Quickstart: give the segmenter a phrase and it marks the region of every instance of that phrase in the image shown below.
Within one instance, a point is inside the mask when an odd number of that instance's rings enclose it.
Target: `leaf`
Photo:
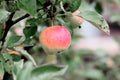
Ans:
[[[74,33],[73,28],[70,22],[65,18],[56,18],[56,22],[57,20],[59,24],[64,26],[69,30],[72,35],[73,35],[73,31]]]
[[[5,7],[6,10],[10,12],[16,12],[18,9],[19,11],[19,9],[17,5],[17,0],[8,0],[7,3],[7,5]]]
[[[2,64],[0,61],[0,80],[3,80],[4,72],[3,62]]]
[[[114,2],[116,2],[119,6],[120,4],[120,0],[114,0]]]
[[[25,47],[32,46],[33,46],[32,39],[30,38],[26,38],[28,39],[24,39],[26,40],[22,42],[21,45]]]
[[[8,12],[4,9],[0,9],[0,23],[3,23],[7,20],[9,12]]]
[[[100,78],[103,78],[103,75],[101,71],[96,69],[87,69],[85,70],[81,70],[80,73],[81,76],[94,79],[97,79],[104,80]],[[93,76],[93,74],[94,74],[94,75]]]
[[[18,54],[11,54],[11,55],[13,59],[13,61],[17,61],[21,60],[21,56]]]
[[[99,13],[101,14],[103,11],[102,4],[98,1],[97,1],[95,6],[95,10]]]
[[[81,0],[65,0],[63,1],[64,3],[64,7],[68,5],[68,11],[69,9],[72,13],[73,12],[79,8],[81,3]]]
[[[71,35],[75,34],[74,33],[74,29],[71,24],[70,22],[66,22],[62,24],[70,31]]]
[[[29,27],[25,27],[23,31],[24,34],[26,38],[29,38],[35,34],[37,30],[37,27],[27,26]]]
[[[0,40],[2,38],[3,30],[4,30],[3,27],[3,23],[0,23]]]
[[[9,73],[11,73],[12,72],[13,64],[12,58],[10,54],[6,53],[4,53],[2,54],[4,59],[4,63],[3,63],[5,71]]]
[[[20,40],[21,36],[13,35],[9,37],[6,43],[8,47],[12,47],[16,46],[15,43],[16,43]]]
[[[7,20],[9,12],[8,12],[4,9],[0,9],[0,39],[1,39],[3,32],[4,28],[3,30],[4,26],[4,22]]]
[[[49,64],[51,65],[47,65],[41,66],[32,70],[31,76],[31,80],[49,80],[54,77],[57,76],[63,75],[66,71],[68,67],[69,66],[60,67],[53,65]]]
[[[13,71],[14,75],[16,75],[20,72],[23,67],[24,60],[23,62],[23,60],[19,60],[21,61],[15,62],[14,63]]]
[[[2,62],[1,60],[2,58],[0,54],[0,80],[3,80],[4,72],[3,60]]]
[[[25,10],[32,15],[35,15],[37,10],[37,6],[35,5],[37,5],[36,0],[18,0],[18,7],[21,9]]]
[[[29,60],[33,63],[34,66],[38,66],[37,65],[35,61],[31,55],[25,50],[15,47],[14,49],[19,52]]]
[[[42,5],[45,1],[46,0],[38,0]]]
[[[0,5],[2,1],[3,1],[5,0],[0,0]]]
[[[18,74],[17,76],[17,80],[30,80],[31,72],[33,68],[33,64],[30,62],[26,62],[21,70]]]
[[[43,7],[43,5],[41,1],[45,1],[43,0],[38,0],[36,1],[37,5],[37,9],[39,9]]]
[[[80,13],[79,16],[83,18],[95,26],[102,31],[109,35],[110,33],[109,27],[106,21],[101,15],[94,11],[84,11]]]

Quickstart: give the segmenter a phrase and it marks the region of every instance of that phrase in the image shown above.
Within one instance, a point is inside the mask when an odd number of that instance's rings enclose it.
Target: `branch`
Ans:
[[[4,31],[2,35],[2,39],[1,37],[0,41],[2,41],[2,47],[4,45],[5,39],[9,30],[11,27],[13,23],[12,19],[15,13],[16,12],[12,12],[9,16],[8,20],[5,22],[5,26],[3,27],[5,27]]]
[[[9,30],[13,25],[22,20],[30,16],[29,14],[25,14],[25,15],[19,18],[14,21],[12,19],[15,13],[16,12],[12,12],[9,16],[8,20],[5,22],[5,28],[1,39],[0,40],[1,42],[2,40],[2,47],[4,45],[5,39]]]
[[[12,12],[10,15],[8,20],[12,20],[13,17],[15,13],[16,12]]]
[[[29,14],[27,14],[23,15],[22,17],[20,17],[14,21],[13,20],[13,24],[11,25],[13,25],[22,20],[30,16]]]
[[[0,41],[2,41],[2,47],[4,45],[5,39],[9,30],[13,25],[22,20],[30,16],[28,13],[24,15],[21,17],[20,17],[17,19],[13,21],[12,19],[15,13],[16,12],[12,12],[9,16],[8,20],[5,22],[5,27],[4,31],[2,35],[2,39],[1,37]],[[37,9],[37,12],[42,9],[41,7],[41,9]]]
[[[14,21],[13,20],[13,25],[22,20],[30,16],[28,13],[26,14],[21,17],[20,17]],[[37,13],[38,12],[42,9],[44,8],[39,8],[41,9],[37,9]]]

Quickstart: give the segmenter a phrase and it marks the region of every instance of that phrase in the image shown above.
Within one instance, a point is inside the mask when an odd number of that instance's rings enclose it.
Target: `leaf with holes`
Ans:
[[[110,33],[109,27],[106,21],[101,15],[94,11],[84,11],[80,13],[79,16],[83,18],[95,26],[102,31],[109,35]]]

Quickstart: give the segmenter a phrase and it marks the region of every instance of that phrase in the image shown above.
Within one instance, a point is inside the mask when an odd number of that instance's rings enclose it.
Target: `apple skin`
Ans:
[[[47,54],[55,54],[60,52],[68,48],[69,48],[69,47],[71,43],[71,35],[69,30],[63,26],[51,26],[49,27],[48,27],[42,31],[40,35],[39,40],[42,46],[42,47]]]

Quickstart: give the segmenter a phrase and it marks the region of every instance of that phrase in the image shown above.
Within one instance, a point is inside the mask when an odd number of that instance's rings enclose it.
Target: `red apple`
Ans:
[[[53,54],[58,53],[66,49],[70,46],[71,42],[71,35],[68,29],[63,26],[51,26],[47,28],[42,31],[39,38],[41,44],[44,50],[47,54]]]

